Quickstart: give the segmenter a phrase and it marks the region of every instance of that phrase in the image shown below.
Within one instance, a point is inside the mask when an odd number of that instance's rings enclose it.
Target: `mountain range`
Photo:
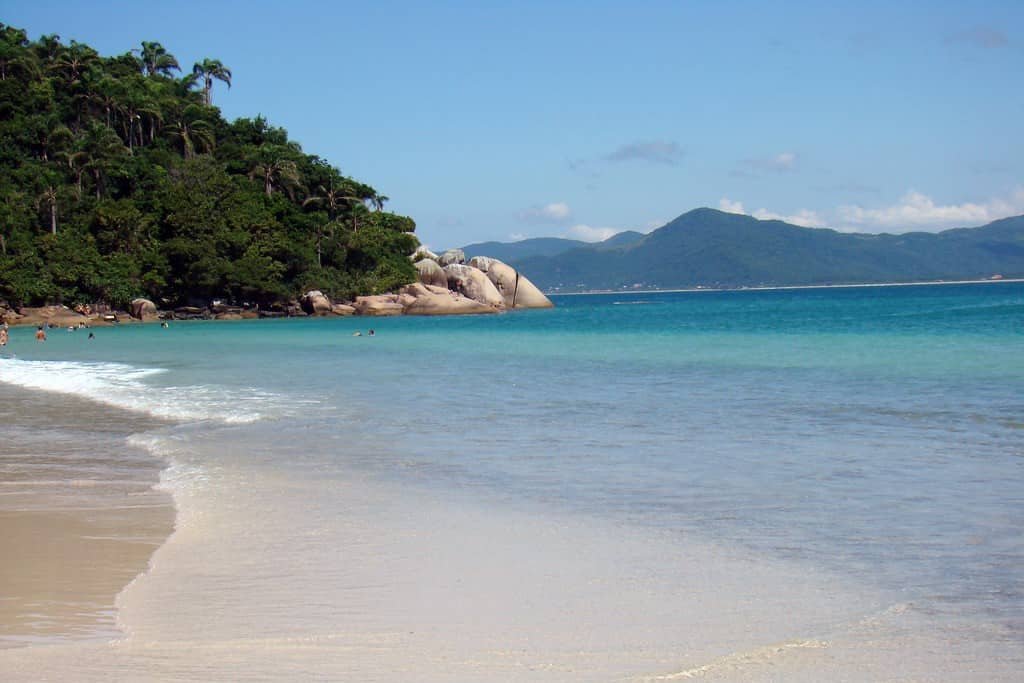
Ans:
[[[1024,216],[1001,219],[981,227],[952,229],[937,233],[869,234],[801,227],[776,220],[762,220],[703,207],[686,213],[646,235],[628,230],[598,244],[552,238],[531,239],[513,243],[491,242],[464,246],[467,257],[486,254],[516,267],[546,292],[561,292],[630,289],[723,288],[987,279],[994,277],[1024,277]]]

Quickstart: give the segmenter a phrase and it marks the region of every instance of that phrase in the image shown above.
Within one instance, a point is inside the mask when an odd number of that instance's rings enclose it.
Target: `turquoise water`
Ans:
[[[35,389],[72,393],[183,422],[159,434],[176,445],[171,461],[190,471],[223,469],[287,482],[350,477],[441,499],[454,495],[481,510],[508,508],[541,517],[551,514],[687,539],[827,574],[904,602],[941,625],[984,626],[1019,662],[1024,629],[1024,284],[1000,284],[558,296],[555,310],[457,318],[320,319],[180,323],[98,329],[92,341],[81,331],[52,330],[45,345],[30,341],[31,330],[13,330],[10,358],[0,361],[0,380]],[[218,490],[202,504],[232,499],[231,490]],[[304,507],[297,497],[293,509],[300,520]]]

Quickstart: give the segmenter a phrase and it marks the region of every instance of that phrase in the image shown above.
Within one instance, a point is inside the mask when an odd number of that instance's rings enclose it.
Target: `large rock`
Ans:
[[[444,252],[437,260],[439,264],[443,267],[451,265],[463,265],[466,261],[464,252],[460,249],[451,249]]]
[[[425,258],[416,262],[415,266],[418,272],[418,279],[421,284],[447,287],[447,276],[442,267],[436,261]]]
[[[456,292],[449,291],[445,288],[414,283],[402,289],[399,296],[399,301],[403,303],[405,315],[440,315],[493,313],[497,310],[493,307],[468,298]]]
[[[154,321],[158,319],[158,313],[156,305],[150,300],[143,298],[136,298],[131,301],[129,305],[129,312],[132,318],[144,321]]]
[[[355,307],[345,304],[338,303],[332,306],[332,311],[334,315],[341,316],[350,316],[355,314]]]
[[[498,260],[490,257],[482,256],[474,256],[469,260],[467,265],[478,269],[485,273],[487,273],[491,264],[496,262],[501,263]]]
[[[368,316],[386,316],[401,315],[403,312],[403,305],[399,303],[397,295],[389,294],[384,295],[366,296],[357,297],[354,303],[354,309],[359,315]]]
[[[520,273],[510,266],[496,259],[490,259],[482,257],[474,257],[473,261],[478,261],[483,268],[479,268],[495,286],[502,296],[506,307],[510,309],[515,308],[552,308],[553,304],[536,286]]]
[[[418,261],[424,259],[432,260],[436,262],[439,258],[438,255],[421,245],[415,251],[412,256],[412,261]]]
[[[182,306],[175,309],[173,318],[179,320],[196,320],[209,319],[211,316],[209,309],[191,306]]]
[[[332,314],[332,305],[330,299],[319,290],[312,290],[304,294],[300,301],[301,309],[309,315],[325,316]]]
[[[470,266],[454,264],[446,266],[444,270],[447,276],[449,288],[471,299],[495,308],[505,308],[504,299],[493,284],[483,272]]]
[[[11,316],[6,318],[9,324],[28,325],[53,325],[62,327],[71,326],[76,326],[80,323],[89,323],[89,318],[62,305],[53,305],[34,308],[23,307],[19,311],[20,317]]]

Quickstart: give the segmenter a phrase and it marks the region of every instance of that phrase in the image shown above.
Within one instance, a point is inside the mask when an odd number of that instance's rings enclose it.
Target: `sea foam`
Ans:
[[[159,368],[141,368],[121,363],[23,360],[13,359],[0,359],[0,381],[26,388],[76,396],[165,419],[185,421],[206,420],[232,424],[250,423],[277,413],[286,405],[279,395],[251,388],[233,389],[214,385],[156,386],[147,381],[167,371]]]

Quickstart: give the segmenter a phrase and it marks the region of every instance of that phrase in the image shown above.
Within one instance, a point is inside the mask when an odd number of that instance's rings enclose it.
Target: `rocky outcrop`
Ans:
[[[303,295],[300,301],[300,305],[303,311],[308,315],[324,316],[332,314],[332,303],[328,297],[318,290],[311,290]]]
[[[453,249],[445,251],[441,256],[438,256],[437,261],[443,268],[451,265],[463,265],[466,261],[464,252],[460,249]]]
[[[423,246],[419,246],[411,257],[413,261],[417,261],[425,259],[434,261],[438,260],[439,256]]]
[[[337,303],[339,304],[333,304],[331,308],[332,313],[337,316],[349,316],[354,315],[356,311],[354,307],[346,304]]]
[[[482,271],[495,286],[502,295],[506,308],[552,308],[553,304],[536,286],[512,267],[498,260],[484,257],[474,257],[470,264]]]
[[[504,300],[502,296],[483,272],[470,266],[454,264],[446,266],[444,270],[447,276],[448,288],[474,300],[497,309],[504,308]]]
[[[354,303],[354,309],[358,315],[371,316],[386,316],[401,315],[403,312],[403,306],[398,300],[398,295],[390,294],[366,296],[357,297]]]
[[[421,247],[413,257],[419,281],[402,288],[396,293],[357,297],[352,303],[334,303],[321,290],[309,290],[298,300],[280,301],[267,308],[234,305],[227,300],[216,300],[204,307],[202,301],[194,301],[198,306],[181,306],[161,313],[152,301],[140,297],[131,301],[128,312],[112,311],[103,306],[101,314],[83,306],[81,310],[72,310],[64,306],[50,306],[12,310],[9,304],[0,298],[0,318],[11,324],[52,326],[109,325],[135,320],[156,321],[162,318],[177,320],[237,320],[269,317],[339,316],[456,315],[494,313],[515,308],[544,308],[554,306],[532,283],[510,266],[496,259],[476,256],[466,263],[464,251],[458,249],[448,250],[440,257]]]
[[[415,266],[418,272],[418,276],[419,282],[423,284],[443,287],[447,287],[447,276],[444,270],[436,261],[429,259],[423,259],[416,262]]]
[[[414,283],[402,289],[399,296],[399,300],[403,305],[405,314],[414,315],[451,315],[492,313],[496,310],[492,307],[473,300],[445,288]]]
[[[93,322],[86,316],[76,312],[63,305],[53,305],[34,308],[23,307],[19,311],[18,317],[11,316],[6,318],[9,324],[44,326],[52,325],[62,327],[72,326],[76,327],[80,324],[89,324]]]
[[[141,297],[132,300],[129,305],[129,313],[132,318],[143,321],[154,321],[158,319],[158,311],[155,303],[150,300]]]
[[[181,306],[173,310],[173,319],[180,320],[204,320],[212,318],[213,315],[209,309],[196,306]]]
[[[474,256],[468,261],[467,265],[478,269],[485,273],[487,273],[490,267],[494,263],[501,263],[498,260],[490,257],[480,256]]]

